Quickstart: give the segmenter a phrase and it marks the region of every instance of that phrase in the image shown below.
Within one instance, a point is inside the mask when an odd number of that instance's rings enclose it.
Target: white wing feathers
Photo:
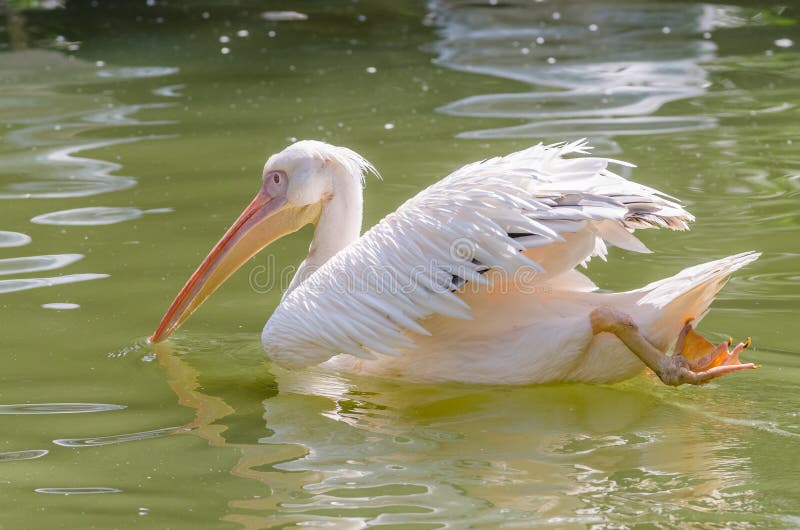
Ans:
[[[270,357],[287,366],[315,365],[340,352],[372,359],[377,354],[396,355],[415,346],[411,333],[428,334],[421,321],[434,313],[465,320],[471,318],[470,308],[457,292],[465,282],[488,283],[483,274],[489,269],[500,269],[512,275],[522,267],[531,267],[550,279],[595,256],[605,257],[606,242],[635,252],[649,251],[631,232],[637,228],[663,227],[683,231],[694,218],[670,197],[654,189],[624,179],[607,169],[608,163],[629,164],[598,157],[562,158],[570,154],[588,154],[585,142],[551,145],[539,145],[510,155],[468,165],[419,193],[326,263],[284,299],[265,328],[262,339]],[[558,253],[548,251],[549,245],[558,244]]]

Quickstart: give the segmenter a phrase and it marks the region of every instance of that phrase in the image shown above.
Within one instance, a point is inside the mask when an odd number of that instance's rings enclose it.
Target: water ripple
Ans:
[[[187,88],[185,84],[176,84],[174,85],[169,85],[158,88],[152,91],[153,94],[158,96],[175,98],[184,96],[177,91]]]
[[[48,309],[59,310],[57,311],[64,310],[70,310],[80,308],[79,304],[63,302],[54,302],[52,303],[44,303],[41,307]]]
[[[161,66],[105,69],[98,71],[92,64],[77,60],[65,61],[61,54],[44,52],[17,52],[3,63],[4,73],[29,80],[18,92],[11,92],[0,100],[0,110],[13,109],[12,118],[5,120],[4,143],[19,149],[5,154],[0,160],[0,175],[5,183],[0,187],[0,199],[82,197],[122,190],[135,186],[137,182],[133,177],[115,174],[123,168],[119,163],[76,155],[83,151],[99,149],[126,143],[175,137],[172,135],[143,135],[137,129],[137,135],[125,138],[84,140],[93,129],[124,126],[148,126],[174,123],[174,120],[141,120],[133,116],[140,111],[169,108],[175,104],[162,102],[118,105],[112,99],[69,94],[69,107],[81,109],[65,113],[42,112],[55,106],[63,96],[51,90],[53,83],[81,82],[97,84],[108,78],[134,79],[170,75],[178,72],[178,68]],[[23,105],[31,110],[21,115],[16,111]],[[35,90],[40,86],[48,86],[47,90]]]
[[[180,427],[168,427],[154,430],[99,437],[73,438],[53,440],[53,443],[60,446],[71,447],[102,446],[163,437],[184,432],[187,430]]]
[[[44,164],[48,166],[49,175],[32,180],[13,182],[0,189],[0,199],[41,198],[62,198],[83,197],[127,189],[136,185],[136,179],[132,177],[115,175],[110,174],[122,168],[120,164],[97,159],[73,156],[78,152],[149,139],[171,138],[172,135],[153,135],[146,136],[93,142],[54,149],[37,157],[35,161],[37,165]],[[30,165],[31,161],[15,160],[13,156],[7,156],[3,165],[26,163]]]
[[[59,211],[38,215],[31,219],[32,223],[50,225],[79,226],[107,225],[137,219],[146,214],[171,212],[171,209],[142,210],[134,207],[86,207]]]
[[[48,116],[44,118],[25,118],[19,119],[15,122],[27,126],[6,133],[6,140],[23,148],[42,147],[50,147],[58,145],[75,146],[74,135],[64,134],[71,132],[81,132],[87,129],[87,125],[120,126],[131,126],[173,124],[176,120],[141,120],[132,116],[143,110],[171,108],[176,105],[172,103],[153,103],[149,104],[135,104],[119,106],[110,106],[101,110],[95,109]],[[137,140],[134,138],[125,138],[121,140]]]
[[[0,259],[0,275],[27,273],[57,269],[67,266],[78,261],[84,257],[82,254],[55,254],[53,255],[29,256],[24,257]]]
[[[48,454],[49,450],[23,450],[25,451],[5,452],[0,452],[0,462],[31,460],[40,458]]]
[[[146,78],[158,77],[172,75],[178,72],[179,68],[175,67],[147,66],[141,67],[124,67],[101,70],[97,72],[97,76],[103,78],[121,78],[125,79]]]
[[[585,434],[577,434],[566,436],[562,443],[555,444],[550,450],[554,455],[583,455],[591,453],[601,449],[605,449],[618,446],[625,446],[640,447],[655,442],[654,437],[648,433],[629,433],[623,435],[593,436]]]
[[[735,9],[700,5],[655,4],[644,9],[631,10],[629,5],[607,6],[602,10],[588,10],[580,4],[561,5],[557,18],[552,16],[553,6],[548,4],[508,3],[499,8],[456,0],[432,1],[430,19],[440,27],[441,40],[435,47],[438,63],[454,70],[483,74],[526,83],[535,87],[532,92],[481,94],[452,102],[438,109],[445,114],[485,118],[519,118],[538,121],[518,126],[462,132],[461,138],[531,138],[572,136],[576,130],[582,135],[660,134],[715,127],[717,121],[712,117],[672,116],[649,117],[668,103],[703,95],[710,84],[706,70],[701,64],[715,57],[716,45],[701,35],[716,27],[733,27],[746,23],[746,17],[737,17]]]
[[[154,109],[161,109],[173,107],[174,103],[152,103],[150,104],[144,104],[121,106],[108,110],[98,112],[94,112],[84,117],[82,121],[93,123],[120,125],[151,125],[174,124],[176,120],[140,120],[131,116],[143,110]]]
[[[304,21],[308,19],[308,15],[304,13],[293,11],[265,11],[260,14],[260,16],[263,20],[272,21]]]
[[[0,294],[15,292],[32,289],[79,282],[107,278],[109,274],[87,273],[74,274],[45,278],[32,278],[20,279],[0,280]]]
[[[27,245],[31,242],[30,236],[18,232],[4,231],[0,231],[0,248],[15,247]]]
[[[123,493],[123,490],[117,488],[105,487],[65,487],[63,488],[38,488],[34,490],[36,493],[53,494],[65,495],[90,494],[100,494],[119,493]]]
[[[707,117],[697,116],[675,117],[660,117],[648,116],[610,119],[563,119],[529,123],[517,126],[469,131],[457,134],[459,138],[478,139],[506,138],[569,137],[579,130],[581,135],[594,138],[599,137],[634,135],[645,134],[666,134],[696,130],[709,129],[717,126],[717,120]],[[593,139],[593,146],[599,143]]]
[[[16,404],[0,405],[0,415],[27,415],[50,414],[72,414],[79,413],[100,412],[127,409],[126,405],[92,403],[30,403],[26,404]]]

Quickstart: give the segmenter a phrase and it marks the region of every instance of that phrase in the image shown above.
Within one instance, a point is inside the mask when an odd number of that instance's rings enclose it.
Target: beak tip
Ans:
[[[159,327],[153,334],[149,336],[147,340],[148,344],[156,344],[165,340],[169,337],[170,334],[171,333]]]

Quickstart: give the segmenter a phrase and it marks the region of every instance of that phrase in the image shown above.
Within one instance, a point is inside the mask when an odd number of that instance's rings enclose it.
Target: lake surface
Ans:
[[[638,1],[558,2],[281,2],[156,2],[68,2],[67,9],[45,9],[56,2],[7,2],[0,36],[0,529],[89,528],[575,528],[680,527],[703,528],[800,528],[800,342],[797,338],[800,270],[800,9],[771,1],[748,4]],[[365,224],[371,225],[417,191],[465,163],[532,145],[587,136],[603,155],[637,163],[626,175],[681,198],[698,219],[690,233],[645,232],[641,237],[656,253],[639,256],[613,249],[608,263],[592,262],[589,273],[602,288],[629,289],[701,262],[752,249],[765,254],[728,284],[700,329],[714,339],[753,337],[754,347],[745,356],[764,368],[733,375],[701,388],[667,388],[646,374],[622,384],[508,387],[411,384],[306,371],[291,373],[270,365],[261,352],[259,333],[281,293],[252,280],[265,266],[280,272],[298,263],[308,246],[309,229],[279,242],[242,269],[158,352],[145,343],[174,294],[257,189],[264,159],[297,138],[321,139],[356,149],[379,167],[384,179],[367,181]]]

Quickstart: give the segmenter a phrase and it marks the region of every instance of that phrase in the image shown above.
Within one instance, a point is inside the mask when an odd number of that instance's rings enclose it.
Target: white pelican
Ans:
[[[586,142],[538,145],[512,154],[467,165],[413,197],[361,236],[364,174],[377,172],[370,163],[352,150],[316,141],[299,141],[266,160],[259,193],[202,262],[170,306],[150,341],[163,341],[245,261],[273,241],[312,222],[316,226],[309,252],[262,332],[262,343],[272,361],[289,368],[317,365],[332,369],[418,381],[449,381],[520,384],[565,381],[610,382],[631,378],[649,366],[667,385],[700,384],[734,371],[756,367],[738,360],[749,339],[729,351],[730,340],[715,346],[692,330],[732,272],[757,259],[758,253],[747,252],[685,269],[674,276],[628,292],[603,293],[575,267],[597,256],[605,259],[607,243],[633,252],[650,252],[633,234],[635,229],[661,227],[684,231],[693,217],[672,198],[656,190],[627,180],[608,170],[609,163],[626,163],[588,155]]]

